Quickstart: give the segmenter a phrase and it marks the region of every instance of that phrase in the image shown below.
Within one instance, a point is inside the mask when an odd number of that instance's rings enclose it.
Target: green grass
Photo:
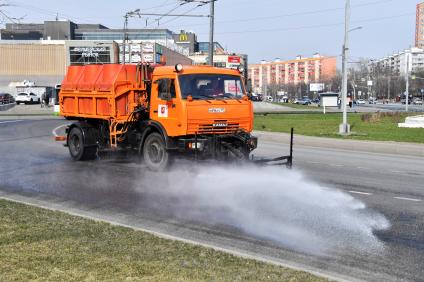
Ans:
[[[164,239],[146,233],[95,221],[3,200],[0,201],[0,281],[173,281],[322,281],[324,280],[309,274],[239,257],[202,247]]]
[[[407,142],[424,143],[424,129],[420,129],[398,128],[398,123],[405,121],[406,114],[395,113],[391,115],[378,113],[374,114],[354,114],[348,114],[348,122],[351,126],[352,135],[346,137],[340,136],[337,131],[342,120],[342,114],[269,114],[265,116],[259,115],[255,115],[255,130],[269,131],[274,132],[289,132],[293,126],[296,134],[311,136],[328,137],[365,140],[382,141],[388,141]],[[365,116],[365,121],[360,117]]]

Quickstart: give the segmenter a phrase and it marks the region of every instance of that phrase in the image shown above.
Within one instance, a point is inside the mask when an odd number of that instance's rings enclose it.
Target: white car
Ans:
[[[422,105],[423,103],[424,102],[420,99],[415,99],[413,102],[414,105]]]
[[[359,99],[355,102],[359,105],[363,105],[366,104],[365,100],[361,99]]]
[[[16,100],[15,98],[17,104],[24,103],[24,104],[31,103],[40,103],[40,97],[33,93],[20,93],[16,96]]]

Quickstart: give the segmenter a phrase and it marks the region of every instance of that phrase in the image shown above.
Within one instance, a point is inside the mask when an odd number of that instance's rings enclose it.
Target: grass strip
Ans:
[[[342,136],[338,134],[339,125],[342,121],[342,114],[278,114],[256,115],[254,127],[257,130],[275,132],[284,132],[288,133],[293,126],[297,134],[311,136],[352,139],[376,141],[388,141],[405,142],[424,143],[424,129],[401,128],[397,127],[399,122],[404,122],[406,117],[412,115],[418,114],[394,113],[369,113],[365,114],[355,113],[348,114],[348,122],[351,126],[351,130],[352,134],[348,136]]]
[[[325,281],[310,274],[235,256],[203,247],[160,238],[147,233],[126,228],[69,215],[64,213],[47,210],[0,199],[0,281],[174,281]]]

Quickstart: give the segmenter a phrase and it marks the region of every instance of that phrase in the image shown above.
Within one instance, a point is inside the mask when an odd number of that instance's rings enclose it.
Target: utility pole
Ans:
[[[342,71],[343,75],[342,84],[342,99],[343,119],[343,123],[339,125],[339,134],[346,135],[350,134],[350,126],[347,122],[347,109],[346,105],[347,99],[347,91],[348,87],[347,82],[347,63],[349,36],[349,32],[350,10],[350,0],[346,0],[345,13],[345,29],[343,49],[342,56]]]
[[[409,53],[407,52],[405,52],[406,58],[406,87],[405,96],[406,94],[405,101],[405,111],[408,112],[409,96]]]
[[[133,17],[137,17],[141,18],[141,16],[140,9],[135,9],[137,10],[127,12],[124,16],[124,25],[123,40],[122,44],[123,48],[123,64],[126,64],[126,49],[128,38],[128,18]]]
[[[122,46],[123,46],[123,57],[122,61],[125,66],[126,62],[126,53],[127,39],[127,35],[128,21],[129,13],[126,13],[125,17],[124,15],[124,30]]]
[[[210,0],[210,21],[209,40],[209,55],[208,53],[209,60],[209,64],[212,66],[214,66],[213,58],[214,54],[214,4],[216,0]]]
[[[202,6],[208,3],[210,4],[210,12],[209,16],[210,20],[209,41],[208,57],[208,61],[209,65],[214,66],[213,60],[214,52],[214,23],[215,9],[214,5],[216,0],[179,0],[185,3],[201,3],[197,6]]]

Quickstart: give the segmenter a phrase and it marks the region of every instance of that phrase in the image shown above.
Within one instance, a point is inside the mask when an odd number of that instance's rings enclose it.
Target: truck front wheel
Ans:
[[[148,135],[144,143],[143,150],[143,157],[146,164],[150,170],[155,171],[163,171],[169,166],[171,162],[171,158],[170,154],[166,149],[165,142],[160,134],[155,132]]]
[[[68,139],[67,141],[70,154],[73,159],[77,161],[86,160],[92,160],[96,158],[97,148],[95,147],[85,147],[84,142],[82,130],[78,127],[73,127],[69,133],[68,135]]]

